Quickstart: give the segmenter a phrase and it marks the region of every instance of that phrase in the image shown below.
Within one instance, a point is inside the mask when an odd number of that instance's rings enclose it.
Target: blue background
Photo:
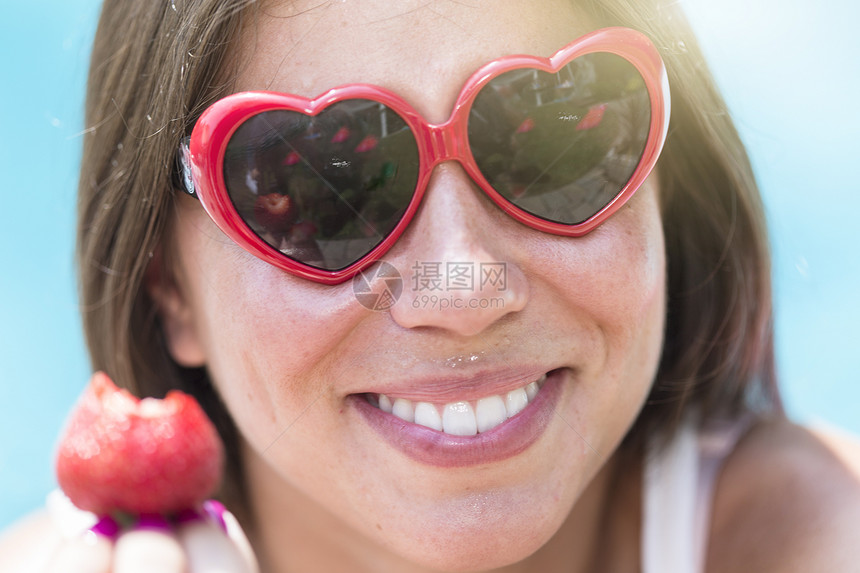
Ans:
[[[855,29],[860,13],[855,0],[683,0],[751,155],[765,198],[772,231],[776,285],[778,358],[788,409],[796,420],[836,425],[860,434],[860,389],[853,361],[859,355],[857,326],[860,322],[860,219],[860,110],[860,36]],[[0,211],[0,475],[0,529],[39,504],[53,485],[51,462],[54,441],[68,410],[90,374],[79,325],[73,268],[74,202],[81,142],[83,94],[89,48],[99,11],[96,0],[38,0],[31,2],[4,2],[0,31],[0,165],[3,205]]]

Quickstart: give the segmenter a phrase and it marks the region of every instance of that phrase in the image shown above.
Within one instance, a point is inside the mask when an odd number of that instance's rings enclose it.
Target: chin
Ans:
[[[434,570],[450,572],[475,572],[507,566],[526,559],[546,544],[559,529],[570,509],[562,505],[557,496],[549,496],[545,501],[535,500],[533,496],[514,502],[498,493],[480,492],[465,496],[428,515],[424,512],[413,512],[406,527],[397,527],[398,535],[392,535],[390,531],[375,531],[381,543],[410,562]]]
[[[459,532],[453,535],[440,534],[437,538],[434,532],[423,532],[430,539],[420,542],[421,547],[395,548],[410,562],[439,572],[479,572],[504,567],[524,560],[541,548],[552,536],[555,531],[550,531],[543,537],[539,537],[533,531],[528,534],[530,538],[525,538],[522,531],[514,533],[487,530],[474,534]]]

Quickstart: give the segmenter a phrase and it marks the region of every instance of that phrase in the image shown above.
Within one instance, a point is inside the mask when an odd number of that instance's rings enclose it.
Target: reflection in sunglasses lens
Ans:
[[[270,245],[295,260],[324,270],[338,270],[348,266],[368,253],[393,230],[409,204],[418,178],[418,149],[411,131],[400,116],[380,103],[367,100],[348,100],[331,105],[314,117],[289,110],[272,110],[252,116],[238,128],[228,144],[223,164],[226,187],[236,210],[250,229]]]
[[[554,74],[531,69],[519,69],[502,74],[491,81],[477,96],[470,112],[468,128],[470,146],[477,165],[488,182],[504,197],[523,210],[550,221],[571,224],[584,222],[598,212],[619,194],[635,170],[644,150],[650,125],[650,102],[645,82],[632,64],[619,56],[607,53],[593,53],[578,57]]]

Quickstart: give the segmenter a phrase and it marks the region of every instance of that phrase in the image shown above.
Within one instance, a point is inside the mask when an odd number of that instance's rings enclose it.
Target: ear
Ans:
[[[179,286],[171,269],[165,263],[161,250],[159,248],[149,263],[145,276],[145,288],[157,310],[170,355],[179,365],[190,368],[203,366],[205,362],[205,354],[197,331],[192,308]]]

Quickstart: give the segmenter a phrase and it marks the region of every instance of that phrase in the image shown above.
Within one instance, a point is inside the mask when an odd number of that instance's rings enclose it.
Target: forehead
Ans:
[[[519,53],[548,57],[567,43],[592,29],[572,0],[470,0],[466,1],[366,0],[300,0],[281,2],[262,8],[244,35],[240,51],[241,68],[235,90],[271,90],[313,97],[333,87],[348,83],[372,83],[397,91],[430,121],[441,121],[446,118],[463,82],[481,65],[497,57]]]

